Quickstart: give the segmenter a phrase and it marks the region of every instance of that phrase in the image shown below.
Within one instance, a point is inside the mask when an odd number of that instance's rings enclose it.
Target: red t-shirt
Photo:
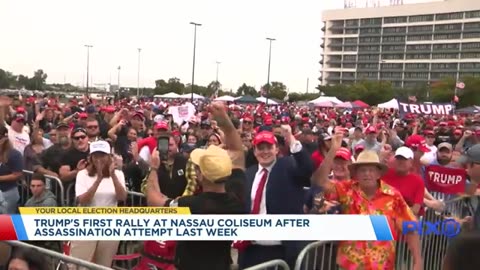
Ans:
[[[324,157],[320,151],[318,150],[316,150],[312,153],[311,158],[314,164],[314,169],[316,169],[320,166],[324,159]]]
[[[399,191],[409,207],[411,207],[416,204],[420,204],[419,216],[424,215],[423,202],[425,186],[422,179],[419,175],[414,173],[410,173],[404,176],[400,176],[396,173],[394,169],[389,169],[386,174],[382,178],[382,180],[389,185],[395,188]]]

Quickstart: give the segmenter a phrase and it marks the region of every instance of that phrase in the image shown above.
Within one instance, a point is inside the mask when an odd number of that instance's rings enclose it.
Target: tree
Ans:
[[[184,94],[186,89],[184,84],[179,81],[181,80],[175,77],[169,79],[168,82],[162,79],[154,81],[156,86],[154,90],[154,93],[160,95],[172,92],[178,94]]]
[[[46,85],[47,74],[41,69],[38,70],[34,72],[34,76],[31,78],[28,86],[30,87],[28,89],[26,85],[26,88],[29,90],[44,90]]]
[[[284,98],[287,94],[287,87],[281,82],[271,82],[271,84],[270,85],[266,84],[263,87],[264,90],[268,97],[283,101]]]
[[[254,87],[246,85],[244,82],[237,90],[236,95],[239,96],[249,95],[251,96],[258,97],[259,95],[259,94],[255,89]]]

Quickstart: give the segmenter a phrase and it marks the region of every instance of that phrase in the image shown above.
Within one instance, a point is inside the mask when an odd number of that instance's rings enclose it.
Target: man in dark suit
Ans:
[[[304,193],[303,186],[310,186],[310,178],[313,171],[313,166],[310,156],[299,141],[293,136],[290,126],[282,126],[282,134],[286,144],[290,149],[290,154],[281,158],[276,158],[279,151],[277,138],[271,131],[262,131],[256,135],[253,142],[254,146],[254,155],[258,161],[258,165],[254,165],[246,170],[246,208],[252,214],[303,214]],[[239,267],[242,269],[271,260],[278,259],[284,260],[293,268],[298,255],[307,242],[295,241],[280,241],[264,241],[238,242],[233,245],[239,249]],[[283,238],[279,235],[279,239]]]

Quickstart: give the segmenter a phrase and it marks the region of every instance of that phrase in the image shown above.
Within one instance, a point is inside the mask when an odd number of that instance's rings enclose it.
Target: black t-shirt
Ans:
[[[74,148],[71,148],[71,149],[65,152],[63,156],[61,162],[62,160],[61,166],[67,165],[69,166],[71,170],[75,170],[77,167],[78,162],[83,159],[85,159],[86,160],[89,154],[88,150],[87,152],[82,152]]]
[[[446,131],[440,131],[436,133],[436,137],[434,145],[435,144],[437,147],[440,143],[449,142],[450,142],[451,138],[451,136],[450,132]]]
[[[177,243],[175,262],[177,269],[182,270],[229,270],[232,263],[231,254],[230,255],[232,241],[181,241]],[[178,207],[189,207],[192,214],[245,214],[245,208],[238,198],[231,193],[219,193],[205,192],[197,195],[184,197],[178,199]]]

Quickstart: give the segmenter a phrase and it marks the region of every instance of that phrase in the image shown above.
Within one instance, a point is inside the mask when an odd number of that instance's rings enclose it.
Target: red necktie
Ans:
[[[261,201],[262,201],[263,194],[268,176],[268,172],[269,173],[267,169],[263,168],[262,171],[262,176],[256,191],[253,203],[253,207],[251,211],[251,214],[259,214],[260,210]],[[244,240],[240,240],[242,241],[235,241],[232,243],[232,247],[236,249],[240,252],[242,252],[251,245],[252,245],[252,241]]]
[[[251,209],[251,214],[259,214],[260,210],[261,200],[262,202],[263,193],[266,183],[268,176],[268,170],[264,168],[262,171],[262,176],[257,188],[254,199],[253,204],[252,211]]]

